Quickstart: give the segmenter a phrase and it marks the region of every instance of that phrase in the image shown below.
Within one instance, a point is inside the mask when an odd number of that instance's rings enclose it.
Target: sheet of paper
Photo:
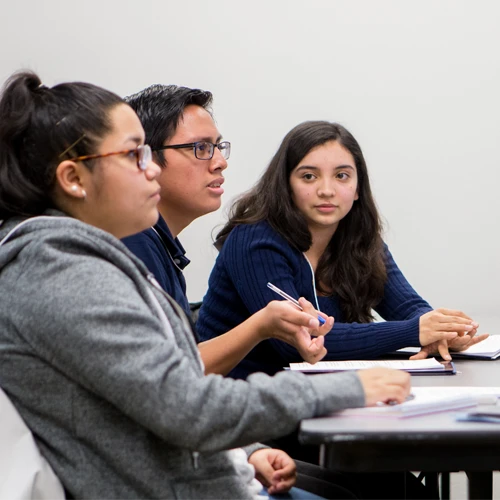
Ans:
[[[412,393],[415,397],[410,401],[395,405],[384,404],[382,403],[374,407],[348,409],[334,413],[333,416],[339,417],[386,418],[405,418],[434,413],[477,406],[478,403],[476,397],[466,391],[448,394],[442,390],[448,390],[449,388],[440,388],[441,391],[426,391],[427,387],[413,388]]]
[[[500,386],[496,387],[488,387],[460,386],[456,387],[450,386],[433,386],[429,387],[413,387],[412,392],[416,398],[421,399],[431,397],[438,397],[439,395],[454,396],[469,396],[475,399],[478,404],[497,405],[500,394]]]
[[[366,369],[376,367],[384,367],[403,370],[444,370],[444,366],[434,358],[419,360],[364,360],[342,361],[323,361],[313,364],[304,362],[300,363],[290,363],[290,369],[304,372],[311,371],[342,371]]]

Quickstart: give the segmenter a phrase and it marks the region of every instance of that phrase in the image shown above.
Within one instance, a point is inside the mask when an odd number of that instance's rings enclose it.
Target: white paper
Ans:
[[[381,403],[373,407],[349,409],[337,412],[333,415],[344,417],[355,417],[405,418],[451,410],[477,406],[477,400],[473,395],[466,392],[462,393],[445,394],[445,393],[436,391],[426,391],[427,388],[413,388],[412,392],[415,398],[410,401],[395,405],[390,405]]]
[[[460,386],[456,387],[450,386],[432,386],[430,387],[413,387],[412,392],[417,398],[432,397],[435,395],[458,396],[468,396],[473,398],[478,404],[497,405],[500,394],[500,387],[490,387]]]
[[[313,364],[304,362],[300,363],[290,363],[290,369],[293,370],[306,372],[309,371],[340,371],[357,370],[378,367],[384,367],[403,370],[444,370],[445,367],[434,358],[429,358],[421,360],[365,360],[343,361],[323,361]]]
[[[5,393],[0,388],[0,499],[24,500],[33,499],[65,499],[62,485],[47,462],[41,455],[31,433]]]

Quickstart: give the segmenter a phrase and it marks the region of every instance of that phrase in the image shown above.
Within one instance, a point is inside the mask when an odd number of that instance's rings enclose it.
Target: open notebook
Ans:
[[[296,363],[290,363],[289,369],[293,371],[299,371],[307,373],[322,373],[366,369],[376,367],[384,367],[403,370],[412,373],[435,373],[440,374],[451,373],[455,373],[452,363],[444,364],[439,362],[434,358],[420,360],[364,360],[342,361],[322,361],[312,364],[306,362]]]
[[[416,387],[412,388],[413,399],[403,403],[394,405],[380,404],[374,407],[349,409],[337,412],[332,415],[338,417],[387,418],[405,418],[440,412],[474,407],[480,404],[496,405],[500,394],[500,387],[447,387]]]
[[[451,356],[455,358],[486,359],[493,360],[500,357],[500,335],[490,335],[488,338],[464,351],[460,352],[450,352]],[[412,355],[419,352],[420,348],[412,347],[406,347],[408,348],[399,349],[397,353]]]

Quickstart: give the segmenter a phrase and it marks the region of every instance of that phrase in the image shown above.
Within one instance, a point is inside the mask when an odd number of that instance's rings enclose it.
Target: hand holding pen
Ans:
[[[268,281],[267,286],[267,287],[296,306],[298,309],[303,310],[303,308],[296,299],[295,299]],[[317,314],[317,318],[321,326],[325,324],[325,320],[322,316],[318,315]]]
[[[327,353],[324,343],[324,336],[332,329],[334,321],[333,317],[322,317],[324,324],[320,325],[318,318],[318,311],[302,296],[296,304],[290,300],[272,300],[267,305],[252,316],[254,322],[257,321],[254,331],[260,332],[261,340],[274,338],[285,342],[295,347],[303,360],[313,364],[323,358]]]

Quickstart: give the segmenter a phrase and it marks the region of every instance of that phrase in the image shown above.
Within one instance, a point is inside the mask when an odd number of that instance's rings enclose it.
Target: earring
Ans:
[[[71,187],[71,191],[76,193],[78,189],[77,185],[72,185]]]
[[[82,188],[81,193],[84,200],[85,200],[87,195],[85,190],[83,189]]]

